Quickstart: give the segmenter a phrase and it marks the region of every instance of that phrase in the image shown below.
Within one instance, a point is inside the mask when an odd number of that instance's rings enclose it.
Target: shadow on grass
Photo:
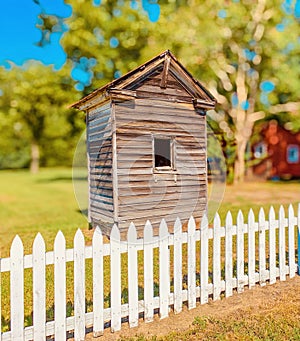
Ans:
[[[54,177],[42,179],[37,179],[36,182],[39,183],[44,183],[61,182],[66,182],[64,181],[72,182],[73,180],[76,181],[87,181],[87,177],[84,176],[82,177],[63,176],[56,176],[58,177]]]

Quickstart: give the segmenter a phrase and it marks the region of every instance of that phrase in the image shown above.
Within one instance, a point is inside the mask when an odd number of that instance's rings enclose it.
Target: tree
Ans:
[[[219,128],[226,134],[228,139],[234,137],[236,146],[236,156],[234,170],[235,182],[243,181],[245,170],[245,152],[256,121],[265,117],[267,113],[299,112],[298,91],[300,84],[299,54],[300,50],[299,38],[299,23],[289,2],[260,0],[255,3],[247,0],[241,1],[237,0],[229,1],[215,0],[207,2],[191,0],[177,10],[170,5],[161,6],[162,15],[158,23],[161,30],[152,30],[147,46],[154,50],[167,42],[169,46],[196,77],[205,82],[217,99],[219,104],[216,112],[210,114],[218,123]]]
[[[69,153],[72,137],[80,132],[84,125],[84,121],[80,122],[80,120],[75,118],[81,116],[76,112],[66,107],[78,96],[71,85],[67,70],[63,69],[57,72],[53,72],[52,67],[47,67],[39,63],[30,62],[21,68],[12,66],[11,70],[5,72],[5,81],[1,82],[0,86],[2,93],[0,100],[0,111],[5,118],[6,116],[6,122],[11,122],[15,128],[11,135],[13,141],[13,133],[19,135],[19,139],[30,144],[30,170],[34,173],[38,172],[41,155],[41,145],[44,156],[44,159],[50,159],[51,152],[56,154],[56,158],[62,157],[69,158]]]
[[[139,2],[135,1],[101,1],[101,5],[97,5],[98,1],[84,0],[86,1],[68,0],[66,2],[72,6],[73,10],[73,15],[69,18],[65,22],[68,27],[68,31],[64,34],[62,41],[62,45],[68,57],[72,64],[72,76],[76,83],[76,88],[85,94],[98,87],[118,77],[136,67],[143,61],[141,53],[142,53],[147,44],[150,22],[146,13],[142,8]]]

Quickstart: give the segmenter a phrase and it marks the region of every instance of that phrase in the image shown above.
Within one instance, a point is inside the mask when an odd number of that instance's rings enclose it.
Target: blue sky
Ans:
[[[41,48],[37,44],[41,37],[41,33],[36,26],[38,18],[37,17],[43,7],[45,13],[58,15],[64,18],[71,16],[72,12],[71,6],[65,4],[63,0],[3,0],[1,4],[0,19],[0,64],[9,67],[8,61],[11,61],[18,65],[22,65],[26,60],[31,59],[41,60],[45,65],[54,64],[56,69],[60,68],[64,63],[66,59],[66,55],[60,44],[61,32],[52,33],[50,43]],[[142,5],[144,10],[148,12],[149,20],[155,22],[159,19],[160,12],[158,0],[141,0]],[[282,10],[288,14],[294,13],[296,17],[300,18],[300,0],[285,0],[282,4]],[[131,6],[138,6],[139,0],[131,0]],[[96,6],[101,4],[101,0],[92,0]],[[284,30],[284,24],[283,22],[280,29]],[[40,2],[40,6],[34,2]],[[232,0],[236,2],[240,0]]]
[[[62,48],[59,43],[61,37],[61,33],[55,33],[51,35],[51,43],[42,48],[39,47],[35,44],[41,39],[41,33],[36,27],[38,14],[41,12],[41,8],[32,0],[10,0],[2,2],[0,14],[0,64],[7,66],[7,60],[12,61],[18,65],[22,65],[25,60],[30,59],[35,59],[40,60],[46,64],[54,64],[57,69],[64,63],[66,56]],[[71,6],[65,5],[63,0],[41,0],[40,3],[47,13],[59,15],[63,17],[71,16],[72,10]]]
[[[9,0],[1,2],[0,21],[0,64],[9,67],[8,60],[18,65],[22,65],[26,60],[31,59],[41,60],[45,65],[54,64],[56,69],[60,68],[64,63],[66,59],[66,55],[59,43],[62,33],[52,33],[50,43],[41,48],[35,44],[41,39],[41,33],[36,26],[38,18],[37,17],[41,10],[41,6],[46,14],[53,14],[58,15],[64,18],[71,16],[72,12],[71,6],[64,3],[64,0],[38,0],[40,6],[32,0]],[[142,0],[143,7],[148,13],[150,21],[157,21],[159,14],[159,7],[154,1]],[[101,0],[94,0],[94,5],[100,5]],[[133,7],[139,0],[131,0]]]

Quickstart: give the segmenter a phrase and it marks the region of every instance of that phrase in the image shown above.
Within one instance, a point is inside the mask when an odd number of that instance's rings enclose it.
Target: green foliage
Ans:
[[[100,6],[95,6],[92,0],[68,0],[65,2],[72,6],[73,10],[73,15],[65,21],[69,28],[62,40],[62,45],[72,63],[73,71],[73,75],[77,80],[79,74],[82,78],[80,82],[79,80],[77,86],[81,91],[85,86],[84,93],[89,92],[92,88],[94,89],[135,68],[145,60],[141,56],[143,49],[147,49],[150,22],[145,11],[142,10],[141,5],[136,9],[132,8],[129,1],[110,1],[106,0],[102,1]]]
[[[216,97],[219,103],[215,112],[209,114],[215,123],[213,128],[219,137],[226,157],[228,173],[233,175],[233,167],[242,179],[246,149],[256,121],[272,114],[291,117],[292,129],[299,129],[299,107],[285,105],[292,101],[298,101],[298,90],[300,86],[299,51],[299,26],[292,9],[290,14],[283,10],[281,0],[256,2],[215,0],[205,2],[198,0],[159,1],[161,15],[156,24],[150,21],[140,2],[122,1],[102,0],[100,6],[91,0],[65,0],[72,7],[73,15],[66,19],[41,10],[38,22],[42,35],[40,47],[50,41],[51,34],[58,31],[65,31],[61,43],[67,55],[67,63],[60,71],[35,63],[29,63],[22,68],[12,66],[11,70],[0,69],[0,111],[3,124],[0,128],[2,136],[0,158],[0,168],[28,166],[30,155],[29,145],[34,142],[41,147],[41,165],[70,164],[73,151],[80,133],[84,127],[83,115],[67,109],[67,105],[76,101],[79,97],[129,71],[165,49],[170,49],[196,78],[202,81]],[[265,92],[260,85],[266,81],[271,82],[274,87],[273,91]]]
[[[0,128],[1,136],[0,143],[7,148],[1,148],[0,157],[0,168],[28,167],[30,159],[30,152],[29,148],[32,143],[36,143],[41,148],[41,162],[42,166],[71,165],[73,154],[79,135],[84,128],[83,114],[67,108],[78,97],[69,78],[67,68],[54,72],[52,67],[47,67],[39,63],[27,63],[23,68],[14,66],[4,74],[0,86],[2,93],[0,100],[0,115],[3,123]]]

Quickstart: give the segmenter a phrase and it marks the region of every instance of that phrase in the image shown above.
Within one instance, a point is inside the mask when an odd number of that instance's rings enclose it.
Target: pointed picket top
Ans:
[[[81,230],[78,228],[75,234],[74,239],[74,245],[78,243],[81,244],[83,243],[84,245],[85,241],[84,240],[84,236]]]
[[[263,208],[261,207],[259,211],[259,222],[265,222],[265,213]]]
[[[217,211],[214,217],[214,228],[219,228],[221,225],[221,220],[219,215]]]
[[[114,224],[111,231],[110,237],[111,241],[120,241],[120,232],[116,224]]]
[[[294,210],[292,204],[290,204],[288,208],[288,216],[291,218],[295,217],[294,216]]]
[[[144,228],[144,243],[152,242],[153,236],[153,229],[151,224],[149,220],[147,220]]]
[[[208,228],[208,220],[207,213],[205,212],[202,218],[200,228],[202,230],[204,230]]]
[[[11,252],[16,252],[16,251],[20,253],[24,251],[23,244],[21,238],[20,239],[19,235],[16,235],[12,242],[10,252],[13,253]]]
[[[195,220],[193,216],[192,215],[189,219],[188,224],[188,233],[190,234],[194,233],[195,229],[196,229],[196,225]]]
[[[177,233],[181,233],[182,229],[182,225],[181,221],[179,217],[177,217],[174,224],[174,234]]]
[[[102,232],[99,226],[96,226],[96,227],[93,234],[92,242],[93,244],[97,242],[102,244],[103,240],[103,237]]]
[[[135,243],[136,243],[137,238],[137,234],[135,226],[133,222],[131,222],[129,226],[128,232],[127,234],[127,238],[128,242]]]
[[[269,221],[274,220],[275,220],[275,211],[273,206],[271,206],[269,212]]]
[[[45,243],[43,238],[40,232],[38,232],[34,240],[33,245],[33,249],[45,249]]]
[[[160,224],[159,231],[159,237],[162,239],[168,237],[168,229],[167,224],[165,220],[166,219],[162,219]]]
[[[279,212],[279,220],[280,220],[284,219],[285,215],[285,213],[284,209],[282,205],[280,205]]]
[[[244,222],[244,218],[243,214],[241,210],[238,211],[237,219],[237,223],[239,224],[243,224]]]
[[[231,211],[228,211],[226,215],[226,217],[225,221],[226,227],[232,226],[233,222],[233,220],[232,216]]]
[[[57,247],[61,246],[65,246],[65,238],[61,230],[59,230],[55,238],[54,245],[58,246]]]
[[[248,222],[249,226],[250,224],[254,224],[255,220],[255,216],[252,208],[251,207],[248,213]]]

